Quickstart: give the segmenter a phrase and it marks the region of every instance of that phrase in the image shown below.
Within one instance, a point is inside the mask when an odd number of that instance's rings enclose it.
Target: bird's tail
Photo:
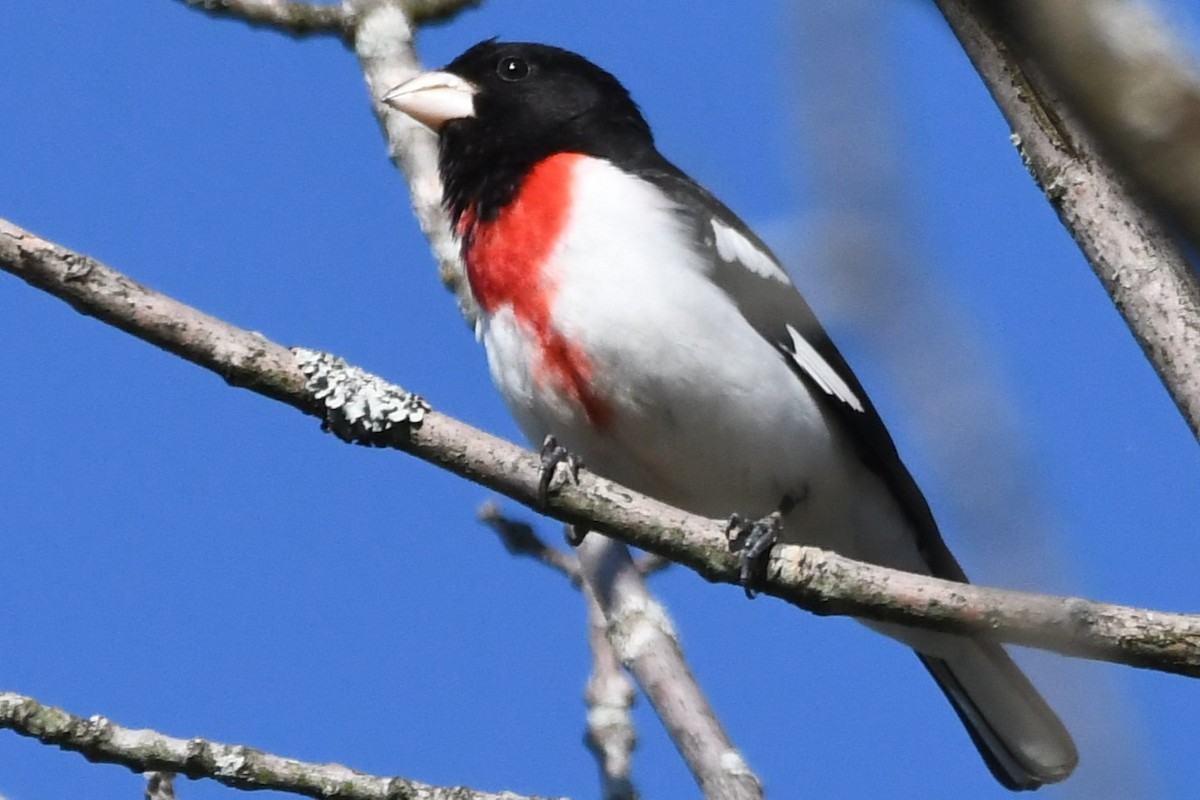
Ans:
[[[1028,790],[1065,779],[1076,767],[1078,756],[1073,740],[1061,721],[1002,647],[995,643],[955,637],[949,647],[937,647],[937,657],[918,651],[918,655],[953,706],[987,765],[998,781],[1011,790]]]

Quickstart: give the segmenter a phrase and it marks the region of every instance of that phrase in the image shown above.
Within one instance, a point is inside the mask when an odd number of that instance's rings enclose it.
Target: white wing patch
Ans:
[[[763,277],[773,279],[783,283],[789,283],[787,275],[773,259],[736,230],[713,218],[711,224],[719,257],[726,262],[738,262],[751,271]]]
[[[796,364],[815,381],[818,386],[828,394],[843,402],[857,412],[864,412],[864,407],[862,402],[850,387],[835,370],[793,326],[787,324],[787,330],[791,338],[793,352],[790,354]]]

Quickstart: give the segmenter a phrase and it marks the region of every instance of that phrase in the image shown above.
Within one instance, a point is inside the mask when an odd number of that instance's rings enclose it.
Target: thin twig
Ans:
[[[0,268],[72,304],[75,308],[221,375],[226,381],[287,404],[317,418],[345,440],[402,450],[568,523],[583,526],[687,566],[710,580],[738,585],[739,563],[727,540],[725,522],[698,518],[582,470],[578,482],[563,482],[543,506],[539,493],[540,456],[435,411],[428,411],[409,394],[374,377],[367,383],[337,359],[308,351],[292,351],[147,288],[95,261],[0,220]],[[867,564],[809,547],[775,547],[761,591],[818,614],[844,614],[1033,646],[1067,654],[1200,677],[1200,617],[955,583]]]
[[[634,566],[638,573],[644,577],[648,577],[669,567],[672,562],[668,559],[653,553],[645,553],[634,558]]]
[[[536,533],[531,525],[503,514],[496,503],[487,501],[477,510],[477,518],[489,526],[499,537],[510,554],[530,557],[568,578],[573,586],[579,587],[581,580],[580,568],[577,556],[546,544]]]
[[[82,755],[92,762],[121,764],[136,772],[173,772],[192,778],[209,778],[229,787],[248,790],[271,789],[324,800],[334,796],[343,800],[393,800],[398,797],[419,800],[522,800],[526,796],[478,791],[461,787],[438,787],[399,777],[383,777],[362,773],[337,764],[314,764],[286,758],[238,745],[223,744],[200,739],[177,739],[152,730],[124,728],[99,715],[84,719],[17,693],[0,692],[0,727]]]

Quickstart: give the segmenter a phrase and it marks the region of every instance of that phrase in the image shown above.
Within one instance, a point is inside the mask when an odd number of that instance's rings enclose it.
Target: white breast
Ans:
[[[723,515],[735,510],[768,513],[794,485],[817,473],[830,456],[830,436],[816,403],[776,350],[750,327],[730,299],[705,277],[706,267],[672,214],[671,201],[654,186],[597,159],[578,160],[572,216],[546,269],[558,288],[551,311],[555,328],[582,348],[591,363],[596,392],[615,412],[609,430],[598,431],[561,393],[536,381],[535,345],[511,313],[498,309],[481,329],[493,377],[526,435],[535,443],[550,432],[599,473],[702,514]]]

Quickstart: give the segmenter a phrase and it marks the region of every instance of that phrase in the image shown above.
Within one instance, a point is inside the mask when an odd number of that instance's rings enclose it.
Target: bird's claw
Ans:
[[[739,580],[748,598],[753,599],[757,594],[756,586],[764,575],[767,561],[766,556],[778,540],[781,532],[781,512],[777,511],[764,518],[756,520],[746,520],[736,513],[730,517],[726,530],[732,541],[740,540],[739,561]]]
[[[559,465],[565,463],[568,469],[568,474],[571,480],[578,484],[578,477],[582,462],[580,458],[559,445],[553,435],[546,435],[540,453],[541,462],[539,474],[538,495],[540,503],[545,506],[548,500],[551,485]]]

